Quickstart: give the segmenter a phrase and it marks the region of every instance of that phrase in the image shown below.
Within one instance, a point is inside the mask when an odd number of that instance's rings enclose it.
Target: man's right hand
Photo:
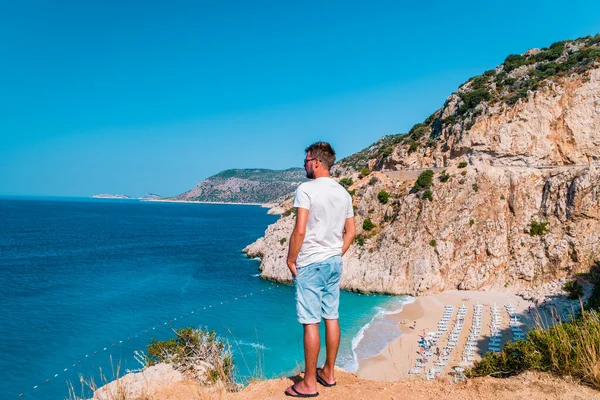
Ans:
[[[294,261],[288,261],[287,264],[289,269],[291,273],[293,278],[295,278],[297,277],[297,273],[296,264]]]

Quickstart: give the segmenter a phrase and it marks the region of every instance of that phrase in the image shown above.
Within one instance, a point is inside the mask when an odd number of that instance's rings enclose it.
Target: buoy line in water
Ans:
[[[34,395],[43,389],[44,384],[52,381],[71,369],[75,368],[87,359],[102,354],[108,354],[111,352],[105,353],[109,349],[111,349],[131,340],[131,338],[136,338],[161,328],[167,327],[172,329],[172,323],[176,321],[181,320],[189,315],[197,315],[203,311],[245,299],[272,289],[280,287],[278,284],[272,283],[270,287],[260,290],[233,297],[229,300],[220,301],[204,306],[199,307],[191,311],[180,316],[158,324],[142,331],[138,332],[111,344],[111,345],[104,347],[100,350],[96,350],[88,353],[83,357],[74,362],[71,367],[67,367],[61,370],[52,376],[32,386],[30,390],[19,393],[17,397],[25,397],[30,394]]]

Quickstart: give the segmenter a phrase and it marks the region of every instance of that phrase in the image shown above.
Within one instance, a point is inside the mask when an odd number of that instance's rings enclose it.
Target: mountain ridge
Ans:
[[[306,180],[304,168],[291,168],[282,170],[258,169],[228,169],[205,179],[192,189],[170,199],[180,201],[190,201],[224,203],[247,203],[260,204],[271,203],[292,193],[298,185]]]

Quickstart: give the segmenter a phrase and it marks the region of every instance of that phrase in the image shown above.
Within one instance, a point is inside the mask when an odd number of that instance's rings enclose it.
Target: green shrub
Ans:
[[[470,219],[469,224],[471,227],[474,223],[474,220],[472,219]]]
[[[435,112],[429,116],[424,122],[425,125],[430,125],[434,122],[438,115],[437,116],[437,112]]]
[[[582,311],[581,315],[575,318],[570,322],[562,322],[546,329],[540,327],[528,333],[526,340],[507,343],[504,349],[498,353],[489,353],[480,361],[475,363],[474,367],[466,372],[467,376],[472,377],[489,375],[499,377],[515,375],[527,370],[548,371],[560,376],[570,376],[600,390],[600,368],[598,367],[600,358],[600,314],[595,311]]]
[[[484,358],[480,361],[475,363],[474,367],[466,372],[467,377],[491,376],[498,377],[507,377],[515,375],[530,369],[545,371],[544,358],[537,350],[535,345],[528,341],[508,342],[500,353],[492,353],[488,352]]]
[[[340,179],[339,183],[344,187],[347,189],[349,187],[353,184],[353,182],[352,178],[348,177],[343,177],[345,178]]]
[[[542,236],[546,233],[548,232],[548,222],[538,222],[533,220],[529,225],[529,230],[526,232],[531,236]]]
[[[393,147],[391,146],[387,146],[381,150],[381,155],[382,153],[383,158],[387,157],[393,153]]]
[[[416,123],[410,130],[408,134],[413,140],[419,139],[429,131],[428,127],[425,124],[421,123]]]
[[[428,189],[423,192],[422,199],[425,200],[433,201],[432,193],[431,190]]]
[[[418,149],[420,145],[420,142],[416,141],[412,141],[408,149],[408,153],[410,154]]]
[[[526,64],[527,60],[526,61],[526,57],[520,55],[514,54],[510,54],[512,55],[507,56],[503,64],[504,66],[504,71],[509,72],[521,66]]]
[[[286,217],[292,214],[297,215],[297,208],[293,207],[291,207],[282,214],[282,216]]]
[[[469,92],[459,93],[460,98],[463,100],[465,108],[459,111],[459,113],[464,114],[467,110],[472,109],[476,106],[483,101],[487,101],[491,99],[491,95],[486,89],[480,88]]]
[[[466,176],[467,175],[467,171],[465,170],[464,169],[461,173],[462,176]]]
[[[363,168],[360,173],[363,177],[364,177],[368,176],[371,172],[368,168]]]
[[[478,187],[477,183],[473,183],[472,185],[472,189],[476,192],[478,191]]]
[[[378,182],[378,178],[374,176],[369,180],[369,185],[373,185],[377,183]]]
[[[362,247],[363,246],[365,241],[365,237],[362,235],[357,235],[354,240],[358,245]]]
[[[460,162],[458,166],[458,168],[463,168],[467,167],[468,163],[464,161],[462,162]]]
[[[363,230],[368,231],[372,230],[375,226],[370,219],[371,218],[366,218],[363,222],[363,226],[362,224]]]
[[[503,195],[501,195],[500,198],[501,200],[505,200],[505,196]]]
[[[476,77],[471,80],[471,87],[474,89],[479,89],[485,87],[488,80],[488,77],[484,75],[481,75]]]
[[[205,331],[192,328],[181,328],[175,330],[176,338],[171,338],[167,341],[159,341],[153,338],[147,346],[148,357],[146,366],[150,366],[160,363],[172,363],[175,368],[181,371],[191,371],[195,378],[202,383],[209,384],[221,381],[230,389],[235,387],[233,356],[228,342],[218,338],[215,331]]]
[[[430,246],[432,247],[436,247],[437,243],[435,239],[432,239],[429,243]]]
[[[450,175],[448,174],[444,171],[443,171],[439,179],[440,179],[441,182],[446,182],[450,179]]]
[[[378,193],[377,197],[381,204],[386,204],[388,201],[390,196],[388,192],[384,190],[382,190]]]
[[[584,292],[584,288],[583,287],[580,283],[575,280],[567,282],[566,282],[564,286],[563,285],[563,290],[569,294],[569,299],[573,300],[578,299],[583,296]]]
[[[427,189],[431,187],[434,173],[433,170],[426,170],[421,173],[417,179],[415,183],[414,188],[416,190]]]

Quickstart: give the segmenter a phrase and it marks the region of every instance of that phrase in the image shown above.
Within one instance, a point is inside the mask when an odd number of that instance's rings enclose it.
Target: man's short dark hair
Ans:
[[[312,157],[319,159],[326,167],[329,171],[334,164],[336,158],[335,156],[335,152],[329,143],[325,142],[316,142],[307,147],[305,150],[306,153],[310,152]]]

